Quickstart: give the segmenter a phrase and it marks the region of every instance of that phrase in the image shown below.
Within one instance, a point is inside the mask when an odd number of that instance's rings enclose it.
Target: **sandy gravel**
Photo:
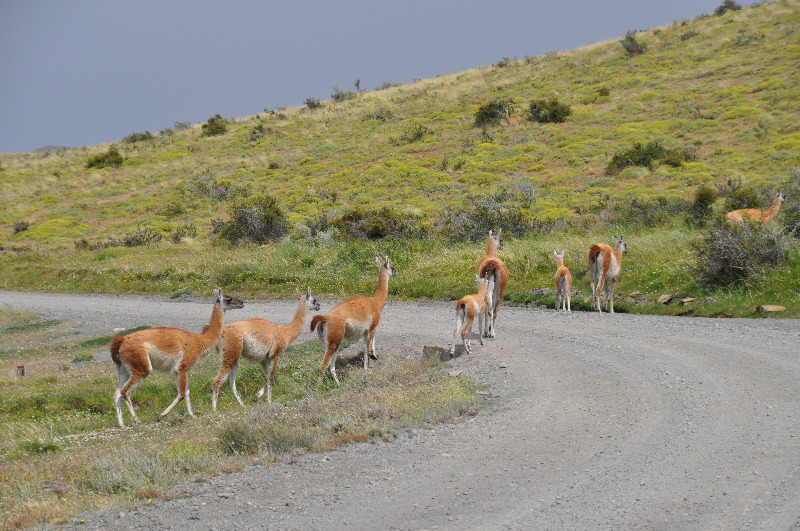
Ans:
[[[591,529],[800,529],[800,327],[797,320],[759,320],[680,318],[550,311],[502,307],[498,318],[497,339],[451,361],[453,368],[490,385],[493,405],[465,423],[403,432],[394,441],[349,445],[327,453],[293,456],[277,467],[252,466],[242,472],[178,486],[173,499],[131,509],[85,513],[76,518],[87,522],[75,529]],[[162,298],[26,294],[1,291],[3,305],[43,312],[50,318],[71,320],[88,335],[109,333],[112,328],[152,324],[198,329],[207,322],[210,301],[177,302]],[[449,346],[454,322],[452,303],[388,303],[376,336],[380,363],[421,355],[423,345]],[[246,308],[227,314],[230,321],[256,316],[287,323],[297,303],[248,301]],[[323,303],[322,313],[332,308],[332,301]]]

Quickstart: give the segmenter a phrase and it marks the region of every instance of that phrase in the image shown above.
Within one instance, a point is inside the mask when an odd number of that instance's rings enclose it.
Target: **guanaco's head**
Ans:
[[[554,258],[555,258],[558,263],[560,259],[563,263],[563,259],[565,251],[563,249],[562,252],[560,254],[555,251],[554,252]]]
[[[612,234],[612,240],[614,241],[615,245],[615,250],[622,254],[627,254],[627,247],[623,239],[623,237],[621,234],[619,240],[617,240]]]
[[[240,309],[244,307],[244,302],[238,299],[232,297],[228,295],[224,295],[221,288],[216,288],[214,291],[215,304],[220,304],[223,311],[231,309]]]
[[[298,290],[297,291],[298,295],[305,300],[308,300],[309,308],[315,311],[320,311],[320,304],[316,297],[312,295],[311,290],[309,285],[307,288],[307,292],[304,294]]]
[[[777,194],[775,199],[777,199],[779,204],[784,201],[786,200],[786,196],[779,190]]]
[[[381,270],[386,269],[390,278],[397,276],[397,272],[393,265],[390,262],[388,256],[385,256],[385,261],[382,261],[380,257],[376,255],[376,262]]]
[[[493,234],[491,230],[489,232],[488,245],[496,250],[503,250],[503,244],[500,235],[502,228],[496,233],[498,234]]]

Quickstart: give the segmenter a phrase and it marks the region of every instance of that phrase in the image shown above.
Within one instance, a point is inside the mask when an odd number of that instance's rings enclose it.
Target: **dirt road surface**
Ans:
[[[435,426],[399,434],[393,441],[348,445],[329,452],[292,456],[276,467],[252,466],[243,471],[175,487],[176,498],[139,507],[85,513],[73,519],[86,521],[75,529],[494,529],[783,529],[800,528],[800,327],[797,320],[759,320],[680,318],[540,310],[500,306],[496,339],[452,360],[452,368],[489,385],[493,403],[480,414],[460,424]],[[114,328],[150,324],[199,329],[208,321],[210,301],[176,302],[164,298],[33,294],[2,292],[2,305],[45,313],[46,317],[73,321],[87,335],[107,334]],[[376,335],[381,364],[421,355],[424,345],[449,346],[454,324],[453,303],[388,302]],[[282,323],[289,320],[297,303],[248,301],[244,309],[227,313],[228,321],[260,316]],[[333,306],[323,301],[323,314]],[[314,337],[305,331],[299,341]]]

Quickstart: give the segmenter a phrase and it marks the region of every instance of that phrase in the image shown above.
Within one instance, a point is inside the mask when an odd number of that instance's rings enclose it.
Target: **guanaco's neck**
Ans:
[[[305,322],[309,308],[309,299],[304,296],[301,300],[293,319],[287,327],[293,340],[299,335]]]
[[[765,221],[771,221],[778,213],[781,202],[781,197],[777,195],[771,204],[770,208],[764,212],[764,217]]]
[[[562,257],[557,255],[557,269],[558,269],[564,266],[563,258]]]
[[[210,339],[211,340],[217,340],[221,336],[224,323],[224,313],[219,302],[214,307],[209,325],[205,326],[201,335]]]
[[[379,276],[378,283],[375,294],[373,298],[383,306],[388,296],[388,292],[389,270],[385,267],[381,266]]]
[[[497,243],[495,239],[491,237],[489,237],[487,243],[486,253],[486,257],[496,257]]]

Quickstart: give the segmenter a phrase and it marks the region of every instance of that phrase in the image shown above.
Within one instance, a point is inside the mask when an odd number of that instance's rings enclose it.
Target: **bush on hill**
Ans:
[[[569,105],[560,102],[556,97],[547,100],[541,99],[530,102],[528,114],[528,119],[535,122],[544,123],[562,123],[566,121],[568,117],[572,114],[572,110]]]
[[[785,252],[786,246],[780,233],[771,226],[758,223],[747,223],[742,226],[732,224],[720,218],[692,244],[698,260],[699,276],[701,283],[708,287],[727,286],[743,280],[753,279],[765,273],[767,269],[782,265],[785,261]]]
[[[228,222],[214,221],[213,231],[232,243],[250,242],[260,244],[279,239],[286,235],[288,231],[288,224],[287,219],[274,197],[265,194],[263,195],[255,195],[245,198],[237,198],[230,204],[228,211],[230,218]]]
[[[201,125],[202,129],[201,136],[214,136],[224,134],[228,128],[228,122],[222,118],[220,114],[216,114],[216,115],[208,119],[206,123]]]
[[[112,167],[116,168],[121,166],[125,159],[120,153],[117,148],[112,146],[106,153],[102,153],[90,158],[87,163],[86,168],[97,168]]]

